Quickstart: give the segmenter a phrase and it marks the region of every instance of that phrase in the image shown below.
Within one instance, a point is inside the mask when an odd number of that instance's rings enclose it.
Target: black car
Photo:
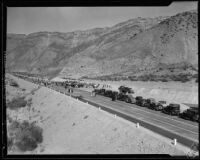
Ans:
[[[118,94],[118,92],[114,91],[112,93],[112,101],[113,101],[117,100]]]
[[[136,99],[130,94],[126,95],[128,97],[125,98],[125,102],[130,103],[136,104],[134,103],[136,103]]]
[[[168,107],[163,108],[162,112],[170,115],[179,115],[180,113],[180,105],[178,104],[172,103],[167,106]]]
[[[119,93],[117,97],[117,99],[121,101],[125,101],[127,97],[127,95],[123,93]]]
[[[156,105],[156,102],[154,98],[150,98],[146,100],[146,105],[145,106],[150,109],[154,110]]]
[[[105,95],[106,90],[104,89],[100,89],[99,93],[97,94],[101,95]]]
[[[136,105],[142,106],[143,101],[143,97],[141,96],[136,96],[135,100],[136,98]]]
[[[94,91],[96,94],[100,94],[100,89],[94,89]]]
[[[147,99],[142,99],[141,106],[142,107],[146,107],[147,101]]]
[[[111,90],[106,90],[105,92],[105,96],[108,97],[112,98],[113,95],[113,91]]]
[[[184,119],[188,119],[194,121],[199,121],[199,116],[198,109],[188,108],[190,109],[188,109],[184,111],[183,112],[182,114],[181,112],[179,116]]]

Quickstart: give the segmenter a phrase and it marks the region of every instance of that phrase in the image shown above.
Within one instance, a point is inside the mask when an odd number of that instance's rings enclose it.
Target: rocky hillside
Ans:
[[[88,30],[65,33],[53,32],[40,32],[27,35],[8,34],[7,39],[6,69],[13,71],[24,71],[28,72],[55,75],[59,74],[67,76],[78,77],[84,76],[93,77],[107,75],[124,75],[128,76],[133,75],[138,76],[148,74],[162,75],[171,74],[178,74],[182,73],[189,74],[196,74],[198,70],[198,59],[197,26],[198,22],[197,11],[188,11],[169,17],[145,18],[140,17],[123,22],[111,27],[99,28]]]

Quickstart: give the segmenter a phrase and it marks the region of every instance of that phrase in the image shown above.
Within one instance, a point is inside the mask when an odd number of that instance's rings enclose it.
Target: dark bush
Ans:
[[[29,151],[34,150],[37,146],[37,144],[42,142],[43,140],[42,132],[43,132],[42,128],[41,128],[37,126],[33,123],[29,123],[28,121],[24,121],[21,123],[14,121],[9,127],[10,131],[15,133],[15,137],[14,137],[16,141],[15,145],[22,151]]]
[[[42,132],[43,132],[42,128],[39,127],[32,124],[29,130],[30,130],[32,136],[35,140],[37,143],[41,143],[43,140]]]
[[[10,82],[10,86],[17,87],[18,87],[20,86],[16,83],[18,82],[12,81]]]
[[[161,79],[162,82],[168,82],[168,80],[166,79]]]
[[[14,110],[19,108],[24,107],[27,105],[27,101],[23,99],[26,97],[18,97],[20,98],[16,98],[12,100],[12,101],[7,103],[6,105],[9,109],[13,109]]]
[[[19,141],[16,142],[16,146],[22,151],[31,151],[35,149],[36,147],[37,149],[37,143],[34,139],[34,138],[29,135],[25,134],[22,134],[20,137]]]

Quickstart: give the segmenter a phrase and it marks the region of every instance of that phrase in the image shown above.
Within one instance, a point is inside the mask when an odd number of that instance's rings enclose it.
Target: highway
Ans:
[[[93,106],[100,107],[104,110],[126,119],[135,123],[139,121],[140,125],[164,136],[171,139],[177,138],[177,142],[181,143],[186,146],[190,147],[193,143],[198,143],[199,141],[199,126],[197,122],[193,122],[188,120],[182,119],[176,116],[171,116],[163,113],[159,111],[152,110],[147,108],[138,106],[134,104],[127,103],[122,101],[111,101],[111,98],[105,97],[100,95],[96,95],[96,97],[92,97],[90,92],[82,90],[83,89],[73,89],[74,92],[70,94],[72,97],[76,97],[81,95],[84,98],[80,101],[87,102],[93,105]],[[60,86],[54,86],[53,89],[65,94],[69,95],[69,94],[66,89]]]

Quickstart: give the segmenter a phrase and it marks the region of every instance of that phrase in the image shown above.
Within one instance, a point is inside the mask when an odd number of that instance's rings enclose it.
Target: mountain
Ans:
[[[173,16],[169,17],[143,18],[140,17],[123,22],[110,27],[98,28],[82,31],[77,31],[65,33],[55,32],[39,32],[26,35],[12,34],[7,35],[6,69],[10,71],[22,71],[47,75],[59,75],[71,77],[80,77],[84,76],[93,77],[108,75],[113,75],[128,76],[132,75],[139,76],[147,74],[165,75],[166,74],[178,74],[182,73],[189,74],[197,74],[198,70],[198,47],[197,38],[198,22],[197,11],[193,10],[177,14]]]

